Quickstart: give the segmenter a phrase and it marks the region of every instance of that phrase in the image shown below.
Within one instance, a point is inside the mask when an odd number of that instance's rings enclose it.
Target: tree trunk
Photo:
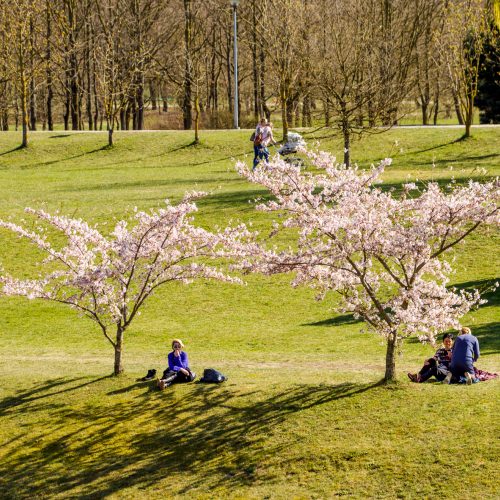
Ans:
[[[259,77],[257,57],[257,12],[257,0],[253,0],[252,5],[252,64],[253,88],[254,110],[254,118],[256,122],[258,122],[260,113],[259,90]]]
[[[29,111],[29,115],[30,131],[36,131],[37,129],[36,125],[37,121],[36,108],[36,94],[34,78],[32,77],[30,80],[30,86]]]
[[[282,116],[283,138],[283,142],[286,143],[288,139],[288,126],[287,97],[284,85],[281,83],[280,93],[280,97],[282,109]]]
[[[433,124],[437,126],[437,122],[439,113],[439,94],[436,94],[434,107],[433,114]]]
[[[108,129],[108,146],[111,147],[113,146],[113,133],[114,131],[113,126],[110,126]]]
[[[465,137],[470,137],[471,126],[473,121],[473,99],[472,95],[468,95],[470,96],[467,96],[467,107],[465,119]]]
[[[37,114],[36,113],[36,92],[34,74],[34,61],[35,57],[34,52],[34,47],[35,43],[34,36],[34,30],[33,19],[30,14],[30,74],[30,97],[29,102],[30,128],[32,131],[36,131]]]
[[[150,96],[151,104],[151,108],[153,111],[157,110],[157,104],[156,87],[157,83],[155,79],[150,79],[149,82]]]
[[[21,79],[21,108],[22,130],[22,142],[21,147],[26,148],[28,145],[28,121],[27,98],[27,86],[26,77],[22,70]]]
[[[260,59],[260,104],[262,111],[265,115],[267,121],[269,122],[271,117],[271,112],[267,105],[266,101],[265,90],[265,78],[266,60],[264,48],[261,46],[259,55]]]
[[[428,126],[428,106],[427,102],[422,101],[421,105],[422,111],[422,125],[426,126],[427,124]]]
[[[53,131],[53,116],[52,109],[53,91],[52,76],[51,63],[50,42],[48,42],[47,47],[47,68],[46,72],[47,84],[47,98],[46,102],[47,110],[47,126],[49,131]],[[48,34],[50,29],[48,25]]]
[[[136,122],[137,130],[144,130],[144,73],[141,67],[140,74],[138,78],[138,82],[136,97],[137,95],[137,118]]]
[[[192,123],[192,111],[191,107],[192,91],[192,72],[191,49],[191,35],[192,27],[191,0],[184,0],[184,6],[185,24],[184,28],[185,50],[185,61],[184,84],[183,109],[183,126],[185,130],[191,129]]]
[[[324,109],[325,123],[325,127],[330,127],[330,108],[328,99],[327,97],[324,101]]]
[[[123,332],[122,328],[118,325],[116,336],[116,343],[114,348],[115,352],[114,365],[114,376],[120,375],[123,371],[122,357],[123,351]],[[110,130],[112,134],[112,129],[110,129]]]
[[[455,91],[452,91],[453,95],[453,97],[454,105],[458,121],[460,125],[464,125],[464,121],[460,107],[459,100],[457,95]]]
[[[199,143],[199,121],[200,111],[199,96],[195,94],[195,115],[194,119],[195,131],[195,138],[194,143],[197,144]]]
[[[350,131],[345,119],[343,120],[342,131],[344,142],[344,153],[343,162],[348,168],[350,165]]]
[[[386,367],[384,379],[385,382],[392,382],[396,381],[396,368],[395,370],[396,359],[397,336],[395,332],[392,332],[387,340],[386,363]]]

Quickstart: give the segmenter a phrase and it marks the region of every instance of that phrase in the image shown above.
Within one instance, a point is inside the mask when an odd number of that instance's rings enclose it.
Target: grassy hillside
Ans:
[[[188,287],[168,286],[151,299],[126,336],[125,375],[112,378],[112,348],[91,323],[59,305],[0,297],[0,358],[1,364],[0,409],[0,495],[4,498],[46,497],[121,498],[329,498],[337,496],[388,498],[496,498],[498,494],[498,380],[467,387],[409,383],[404,372],[416,369],[433,350],[410,339],[397,362],[401,382],[392,388],[379,385],[384,369],[384,344],[375,336],[361,332],[362,324],[332,311],[334,296],[317,303],[311,290],[290,288],[290,276],[267,278],[253,275],[244,286],[199,282]],[[269,216],[255,212],[249,200],[264,193],[235,174],[234,160],[253,157],[249,131],[202,132],[202,145],[192,146],[192,132],[116,133],[116,148],[106,149],[106,133],[33,133],[30,149],[18,151],[19,134],[0,133],[0,218],[20,221],[25,206],[40,207],[84,218],[106,230],[133,211],[162,205],[164,199],[179,200],[187,189],[207,190],[211,194],[200,202],[196,222],[207,227],[243,220],[261,229],[268,226]],[[366,138],[353,144],[353,159],[362,167],[390,155],[395,161],[384,177],[387,186],[410,180],[486,178],[500,174],[500,130],[476,128],[471,139],[460,141],[461,129],[400,129]],[[195,372],[214,366],[230,377],[224,385],[215,387],[194,384],[171,387],[161,394],[150,385],[134,381],[149,368],[163,369],[172,337],[183,338]],[[469,287],[492,283],[499,275],[499,233],[485,227],[457,250],[454,283]],[[500,372],[499,294],[489,295],[490,302],[466,319],[481,342],[480,368]],[[27,245],[1,230],[0,263],[16,275],[32,276],[38,259]],[[341,157],[341,140],[322,131],[306,136]]]

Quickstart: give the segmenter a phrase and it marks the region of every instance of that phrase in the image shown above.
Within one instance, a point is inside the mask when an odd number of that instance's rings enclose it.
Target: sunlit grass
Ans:
[[[404,372],[416,369],[433,350],[410,339],[398,361],[399,384],[390,388],[379,385],[384,369],[384,347],[379,338],[361,332],[362,324],[332,311],[334,297],[317,303],[311,290],[290,288],[290,276],[267,278],[252,275],[244,286],[209,283],[167,287],[153,297],[125,337],[125,376],[109,377],[113,363],[111,346],[91,323],[59,305],[1,297],[0,356],[2,375],[0,390],[1,497],[224,498],[328,498],[339,496],[382,498],[494,498],[498,496],[498,381],[469,386],[410,385]],[[106,149],[106,134],[33,134],[29,150],[15,150],[20,134],[0,133],[0,218],[22,219],[24,206],[44,207],[99,223],[104,232],[136,207],[144,209],[161,205],[166,197],[178,201],[187,189],[207,190],[211,194],[199,203],[198,223],[210,227],[244,219],[265,230],[269,216],[255,212],[248,200],[264,193],[235,174],[234,159],[252,160],[248,131],[201,132],[202,145],[192,146],[193,132],[116,133],[116,148]],[[495,129],[474,129],[472,138],[462,142],[460,129],[412,130],[398,129],[353,143],[353,159],[363,168],[389,155],[395,159],[383,178],[388,186],[411,180],[487,178],[500,174],[500,133]],[[134,380],[149,368],[163,369],[171,337],[183,338],[195,372],[214,366],[230,377],[228,383],[215,387],[195,384],[173,387],[162,393]],[[469,287],[492,283],[499,274],[498,232],[484,228],[457,250],[454,283]],[[498,295],[489,294],[490,303],[466,318],[481,342],[480,368],[498,372],[500,356]],[[32,276],[35,258],[28,245],[1,231],[0,261],[8,271]],[[315,132],[325,147],[342,158],[341,140],[325,130]]]

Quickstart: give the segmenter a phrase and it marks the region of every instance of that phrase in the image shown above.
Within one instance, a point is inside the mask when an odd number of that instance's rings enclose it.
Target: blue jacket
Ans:
[[[452,356],[450,365],[450,369],[458,367],[472,366],[474,361],[478,359],[480,354],[479,345],[477,338],[470,334],[460,335],[455,339],[452,351]]]
[[[173,351],[168,354],[168,362],[169,370],[177,372],[181,369],[179,368],[189,369],[188,360],[188,356],[186,352],[182,351],[180,352],[180,356],[178,357],[175,356]]]

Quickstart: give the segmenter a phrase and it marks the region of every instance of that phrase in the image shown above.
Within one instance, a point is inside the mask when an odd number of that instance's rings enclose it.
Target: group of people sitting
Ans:
[[[418,383],[422,383],[434,377],[439,381],[449,384],[452,383],[461,383],[469,385],[481,381],[497,377],[498,375],[477,369],[474,364],[480,356],[479,343],[477,338],[471,334],[471,330],[467,327],[462,327],[457,338],[453,341],[453,336],[450,332],[443,335],[443,344],[436,352],[433,357],[426,360],[421,370],[417,373],[408,373],[408,376],[412,382]]]
[[[410,380],[416,383],[422,383],[434,377],[439,381],[446,383],[457,383],[470,384],[498,377],[496,374],[477,369],[474,364],[480,356],[479,343],[477,338],[471,334],[471,330],[466,327],[462,327],[457,338],[453,341],[453,335],[449,333],[444,334],[442,346],[436,352],[432,358],[427,359],[418,373],[407,373]],[[160,391],[175,383],[193,382],[197,376],[189,367],[188,355],[184,350],[184,343],[179,339],[174,339],[171,345],[173,350],[167,354],[168,368],[163,372],[162,377],[157,379],[157,385]],[[149,370],[146,376],[138,380],[145,381],[155,378],[157,370]]]

